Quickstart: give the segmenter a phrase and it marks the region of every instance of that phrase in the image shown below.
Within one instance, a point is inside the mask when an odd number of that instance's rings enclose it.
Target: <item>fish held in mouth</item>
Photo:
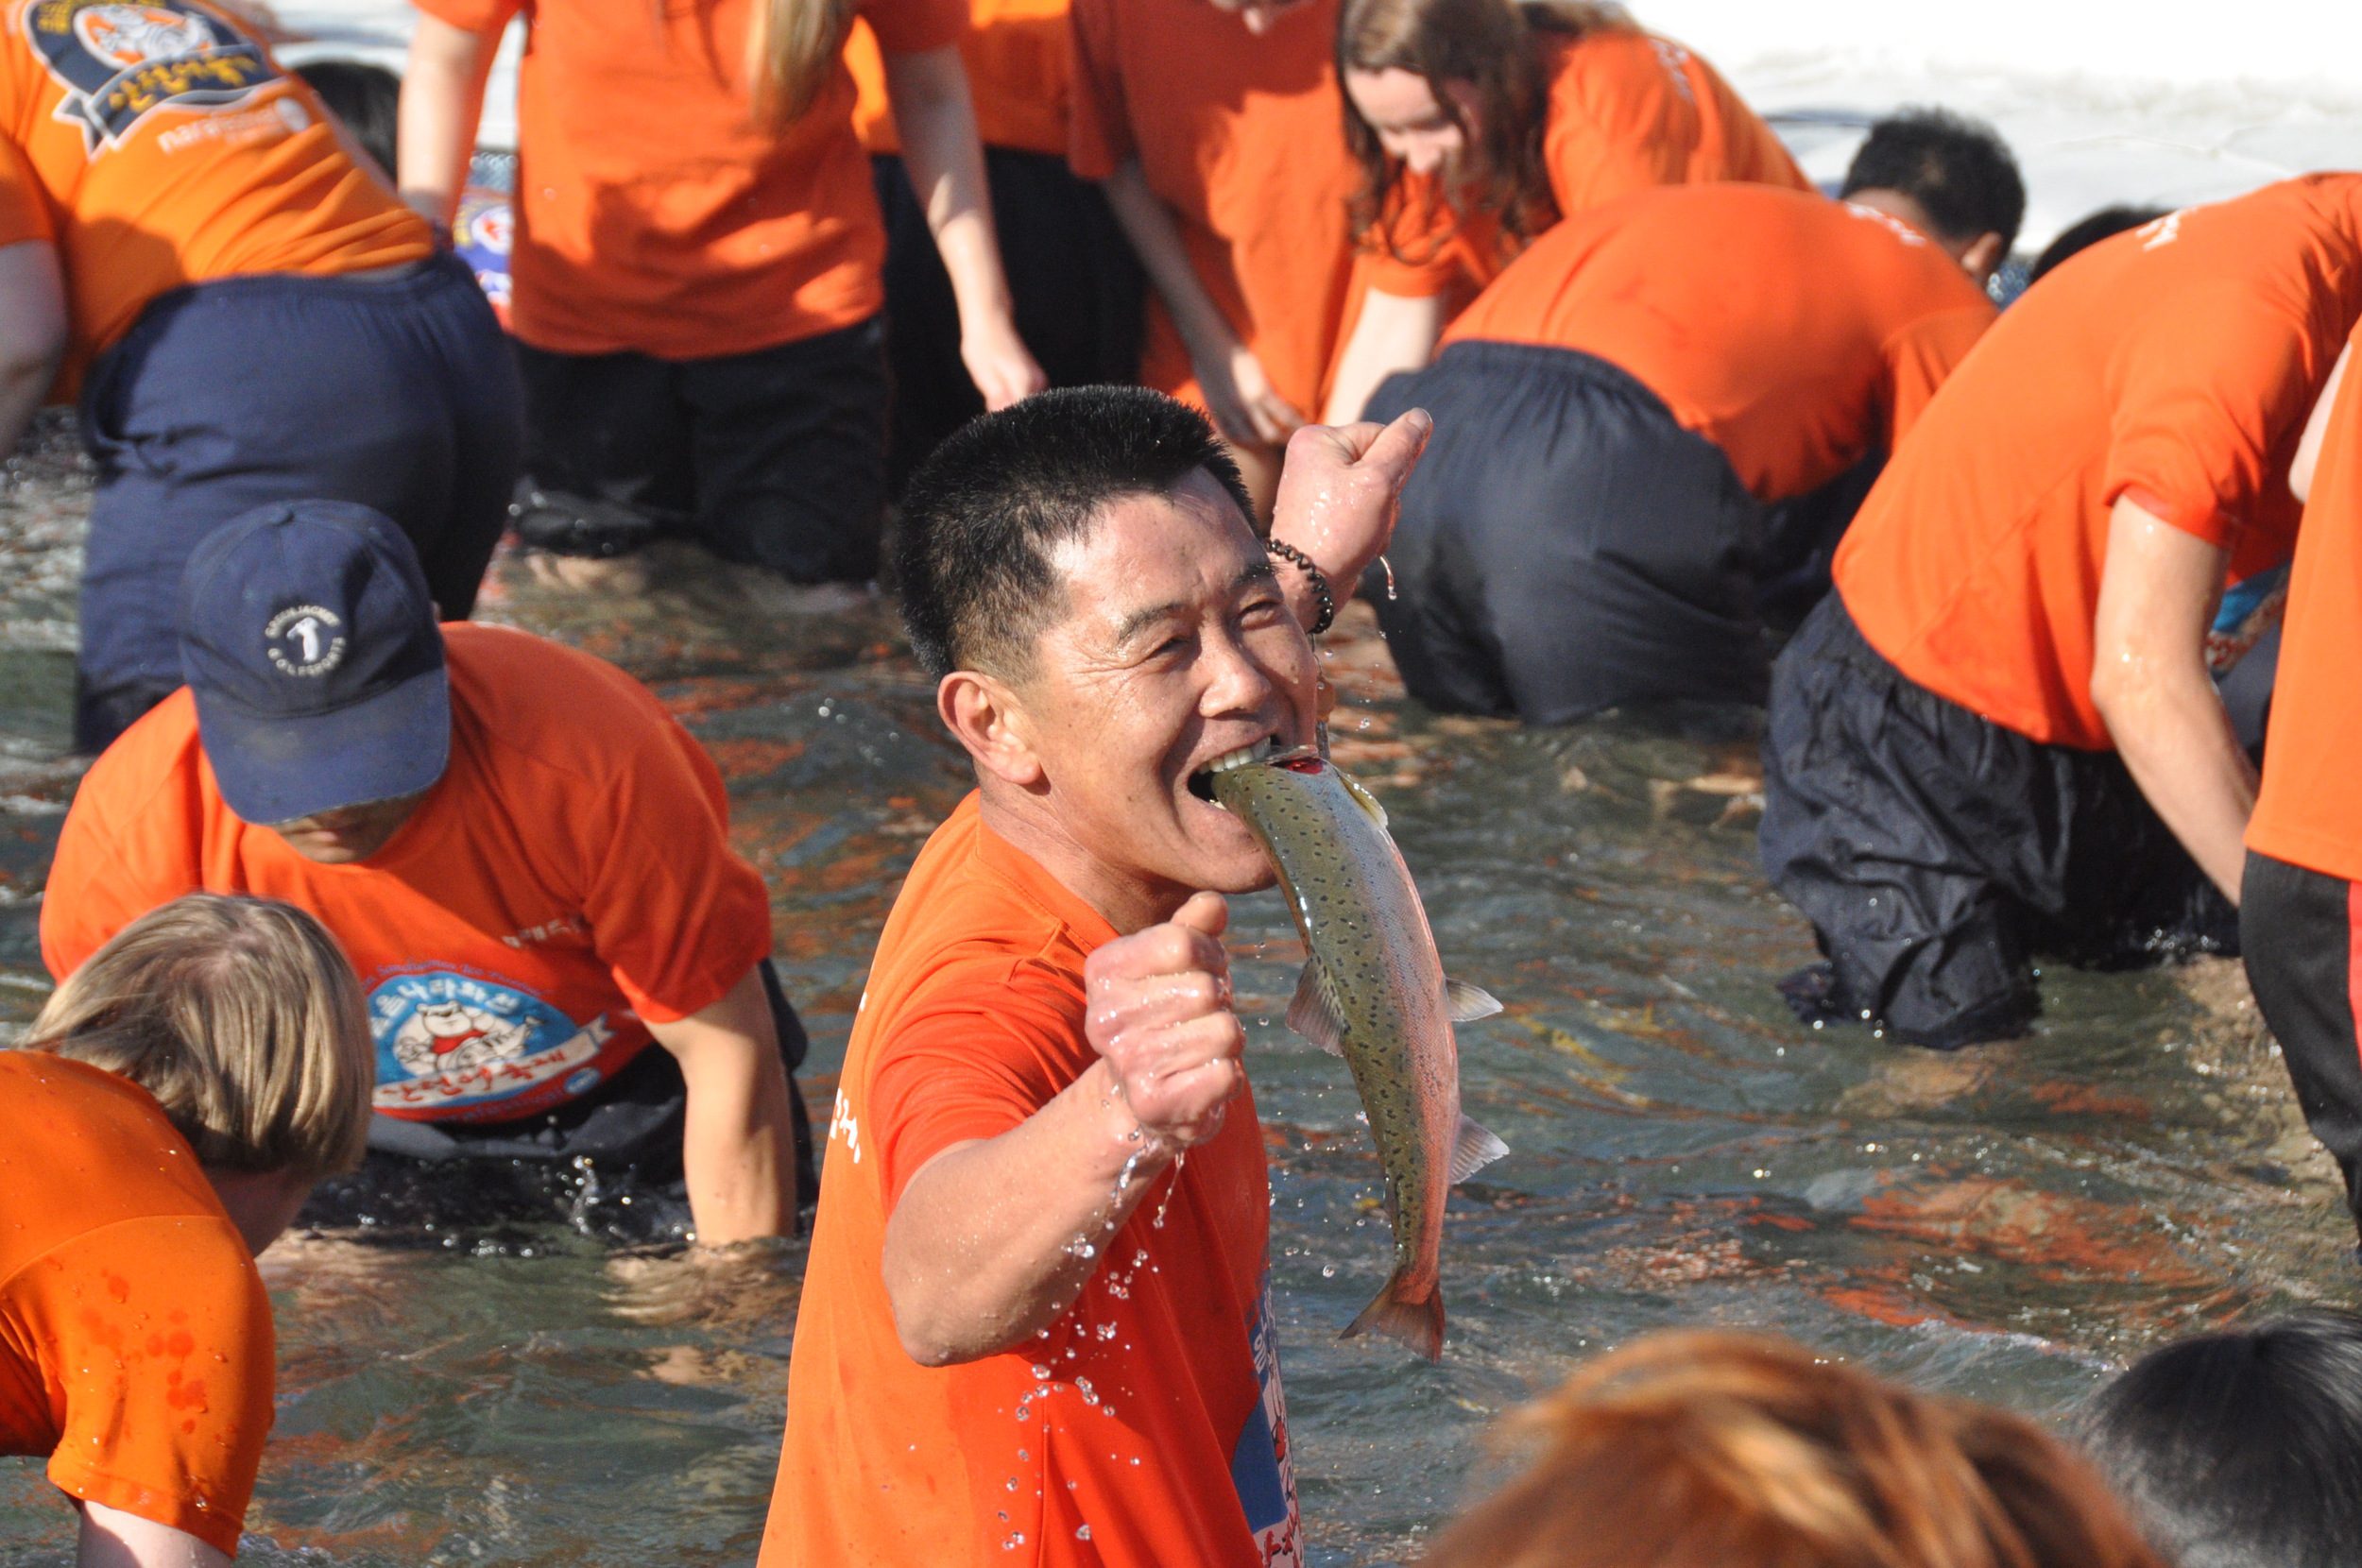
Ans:
[[[1241,818],[1271,857],[1309,956],[1286,1018],[1290,1029],[1346,1061],[1378,1150],[1395,1242],[1395,1268],[1385,1286],[1343,1335],[1375,1332],[1395,1338],[1431,1360],[1439,1359],[1446,1321],[1439,1277],[1442,1226],[1448,1187],[1509,1151],[1499,1139],[1461,1113],[1455,1024],[1498,1013],[1501,1004],[1481,990],[1447,980],[1416,889],[1374,797],[1315,751],[1273,753],[1263,744],[1219,757],[1198,775],[1216,802]]]

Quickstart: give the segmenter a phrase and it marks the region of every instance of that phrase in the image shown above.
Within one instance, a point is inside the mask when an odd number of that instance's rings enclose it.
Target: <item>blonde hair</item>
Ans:
[[[1532,1466],[1442,1533],[1422,1568],[2165,1568],[2088,1464],[2026,1419],[1984,1406],[1917,1394],[1781,1339],[1726,1333],[1683,1332],[1653,1335],[1589,1363],[1556,1391],[1509,1417],[1504,1434],[1541,1446]]]
[[[288,904],[263,898],[192,893],[152,911],[122,929],[58,986],[19,1048],[50,1052],[116,1073],[148,1090],[206,1167],[241,1171],[291,1171],[315,1178],[355,1168],[365,1152],[377,1061],[358,982],[342,948],[315,917]]]
[[[756,123],[775,131],[798,118],[810,109],[837,67],[856,9],[856,0],[759,0],[748,33],[747,47]]]

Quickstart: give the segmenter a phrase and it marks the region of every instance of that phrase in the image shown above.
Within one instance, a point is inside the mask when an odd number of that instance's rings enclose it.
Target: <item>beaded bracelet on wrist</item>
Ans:
[[[1307,554],[1274,537],[1265,541],[1268,552],[1289,561],[1305,573],[1315,595],[1318,610],[1314,622],[1309,629],[1309,635],[1317,637],[1330,628],[1335,620],[1335,603],[1326,576]]]

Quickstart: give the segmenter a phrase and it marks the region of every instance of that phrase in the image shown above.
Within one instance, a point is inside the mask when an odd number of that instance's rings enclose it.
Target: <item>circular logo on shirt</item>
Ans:
[[[321,605],[300,605],[283,608],[267,622],[264,633],[268,658],[281,673],[297,677],[322,677],[343,662],[348,646],[340,618]]]
[[[81,129],[86,155],[95,155],[126,139],[150,113],[166,109],[209,111],[237,104],[282,77],[260,47],[229,18],[179,0],[31,0],[20,12],[26,39],[64,94],[51,117]]]
[[[375,1108],[400,1116],[466,1114],[503,1101],[582,1093],[604,1079],[597,1059],[615,1035],[604,1014],[580,1023],[540,997],[485,977],[433,968],[391,975],[372,991],[368,1006],[379,1058]]]

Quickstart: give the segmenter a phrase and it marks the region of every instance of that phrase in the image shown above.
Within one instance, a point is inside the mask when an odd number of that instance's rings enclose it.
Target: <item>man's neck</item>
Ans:
[[[1144,886],[1138,878],[1119,873],[1080,845],[1037,795],[987,779],[980,783],[980,814],[985,826],[1033,861],[1070,893],[1099,912],[1121,936],[1164,922],[1188,899],[1187,890]]]

